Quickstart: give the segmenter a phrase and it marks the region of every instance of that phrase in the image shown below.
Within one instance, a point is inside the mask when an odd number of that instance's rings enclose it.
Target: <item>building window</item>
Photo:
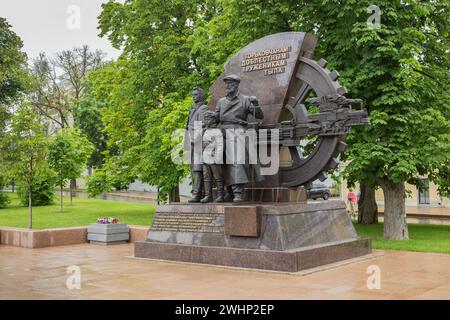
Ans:
[[[430,204],[429,193],[429,180],[427,179],[422,179],[422,182],[424,186],[423,190],[421,187],[419,190],[419,204]]]

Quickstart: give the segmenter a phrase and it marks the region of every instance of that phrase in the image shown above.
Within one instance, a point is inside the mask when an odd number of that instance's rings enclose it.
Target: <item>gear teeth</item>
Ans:
[[[347,147],[347,144],[345,142],[341,141],[339,141],[338,145],[337,143],[336,151],[338,151],[340,153],[345,151]]]
[[[312,186],[312,182],[308,181],[308,182],[303,185],[303,186],[305,189],[306,190],[310,189]]]
[[[325,181],[328,177],[328,176],[325,172],[321,172],[317,177],[317,180],[318,178],[321,182]]]
[[[326,172],[329,170],[335,169],[340,165],[339,155],[346,150],[347,144],[343,141],[345,133],[337,138],[332,154],[328,153],[331,157],[324,165],[321,161],[321,165],[311,169],[315,172],[308,172],[307,177],[301,178],[302,168],[303,164],[299,163],[295,168],[295,173],[301,176],[297,179],[291,179],[291,177],[286,175],[286,181],[284,182],[280,181],[282,186],[286,187],[299,186],[304,186],[305,190],[311,188],[314,181],[316,180],[325,181],[328,177]],[[340,76],[339,72],[335,70],[330,70],[326,68],[327,62],[324,58],[317,61],[312,60],[309,58],[300,57],[300,61],[305,58],[305,63],[310,65],[314,62],[315,66],[310,66],[318,70],[317,66],[321,68],[320,73],[329,79],[326,80],[329,86],[331,86],[329,94],[347,95],[347,89],[338,82]],[[297,78],[304,82],[302,85],[307,84],[303,78],[302,71],[298,68]],[[292,107],[293,100],[295,100],[297,96],[295,97],[289,97],[289,103]],[[301,105],[301,101],[297,101],[297,106]]]
[[[346,88],[347,87],[342,86],[340,87],[338,87],[337,90],[336,90],[339,95],[344,95],[348,92]]]
[[[291,105],[295,103],[295,98],[297,97],[293,96],[290,96],[289,100],[289,104],[291,104]]]
[[[333,70],[329,75],[332,81],[336,81],[340,76],[341,75],[337,72],[339,71]]]
[[[330,169],[334,169],[338,166],[340,162],[337,158],[334,157],[328,162],[327,167]]]
[[[326,60],[322,58],[323,59],[320,59],[317,63],[320,67],[325,68],[326,64],[327,66],[327,62]]]

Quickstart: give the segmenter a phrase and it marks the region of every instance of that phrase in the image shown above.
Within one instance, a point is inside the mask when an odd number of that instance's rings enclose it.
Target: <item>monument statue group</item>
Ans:
[[[293,272],[370,253],[371,247],[370,239],[357,237],[343,201],[307,202],[305,189],[315,180],[326,180],[326,171],[337,167],[339,154],[346,149],[345,136],[353,126],[369,124],[366,109],[352,109],[362,100],[345,98],[346,89],[338,84],[339,73],[326,69],[326,60],[312,61],[316,38],[302,32],[287,32],[267,36],[244,47],[226,64],[224,72],[210,89],[211,98],[207,106],[204,89],[196,87],[191,90],[194,103],[191,107],[186,124],[194,196],[186,202],[158,206],[147,240],[135,243],[135,255],[141,257]]]
[[[211,127],[219,127],[224,130],[241,128],[246,129],[248,117],[251,115],[258,119],[263,119],[264,115],[255,96],[249,97],[239,93],[240,76],[232,74],[223,78],[226,85],[226,96],[219,100],[216,108],[214,112],[210,111],[204,103],[204,93],[202,89],[194,87],[192,95],[196,104],[192,106],[189,116],[188,123],[189,137],[191,137],[191,150],[194,150],[194,143],[195,139],[194,126],[195,121],[199,121],[204,133]],[[251,167],[247,164],[236,161],[224,165],[222,156],[219,163],[208,164],[206,163],[192,163],[193,193],[193,197],[188,201],[191,203],[201,202],[202,203],[213,202],[212,191],[212,179],[213,177],[217,185],[217,192],[218,196],[214,202],[240,202],[244,201],[243,194],[245,184],[250,183],[250,173]],[[226,181],[227,192],[225,195],[224,186]],[[204,146],[203,133],[200,137]],[[204,197],[202,197],[202,191],[204,191]],[[213,149],[216,153],[218,148]],[[222,151],[226,152],[226,150],[220,149]]]

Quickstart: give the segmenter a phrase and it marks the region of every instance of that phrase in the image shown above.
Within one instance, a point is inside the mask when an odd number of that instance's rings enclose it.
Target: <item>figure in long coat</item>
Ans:
[[[246,130],[246,127],[249,115],[253,115],[257,119],[263,119],[264,115],[258,104],[256,97],[251,97],[239,94],[238,90],[240,82],[240,78],[236,75],[232,74],[224,78],[226,85],[226,96],[219,100],[216,107],[216,119],[223,131],[230,129],[234,130],[239,129]],[[254,172],[255,166],[245,163],[238,163],[235,158],[232,163],[226,163],[224,170],[225,183],[227,186],[227,194],[224,201],[230,201],[239,202],[243,201],[243,194],[245,184],[260,178],[258,172]],[[245,159],[249,159],[247,147],[245,149]]]

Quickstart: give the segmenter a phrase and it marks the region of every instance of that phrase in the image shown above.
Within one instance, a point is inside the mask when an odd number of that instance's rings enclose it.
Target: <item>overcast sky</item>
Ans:
[[[27,53],[29,58],[34,58],[41,52],[45,52],[50,55],[65,49],[69,49],[86,44],[93,49],[100,49],[107,53],[107,58],[117,58],[120,52],[112,47],[107,39],[99,37],[98,22],[97,18],[101,11],[101,4],[107,2],[107,0],[0,0],[0,17],[6,18],[13,29],[22,39],[24,44],[23,50]]]

